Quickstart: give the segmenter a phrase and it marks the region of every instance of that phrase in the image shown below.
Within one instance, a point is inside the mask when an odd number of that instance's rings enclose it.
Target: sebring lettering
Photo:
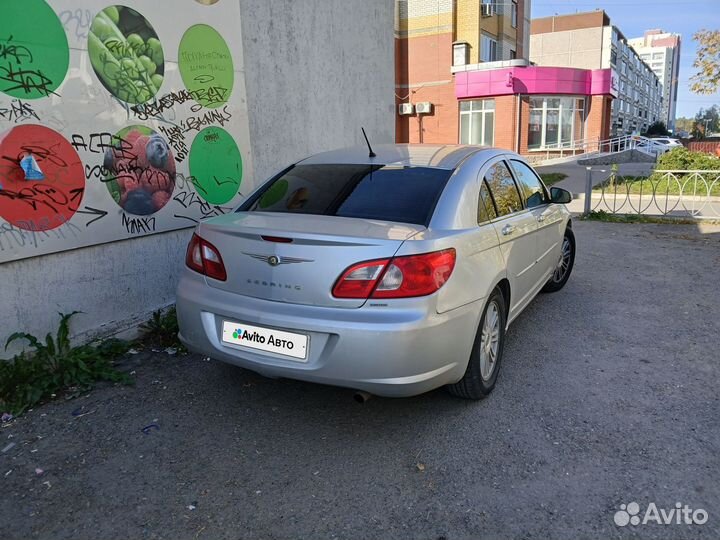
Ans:
[[[302,290],[302,286],[298,285],[286,284],[274,282],[270,282],[262,280],[252,279],[247,279],[248,284],[260,285],[264,286],[281,288],[295,290],[299,291]]]

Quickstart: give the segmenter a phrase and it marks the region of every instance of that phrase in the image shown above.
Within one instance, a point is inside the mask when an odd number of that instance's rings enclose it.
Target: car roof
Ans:
[[[487,160],[497,155],[505,154],[509,151],[487,147],[471,145],[397,144],[384,144],[372,146],[376,157],[370,158],[367,145],[329,151],[313,155],[299,162],[304,165],[321,164],[377,164],[416,167],[426,167],[451,170],[457,168],[460,163],[470,155],[481,153],[487,153]]]

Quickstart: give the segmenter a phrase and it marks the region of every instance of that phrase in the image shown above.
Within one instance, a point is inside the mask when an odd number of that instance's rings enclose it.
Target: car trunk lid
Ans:
[[[243,295],[286,303],[353,308],[363,306],[365,299],[339,299],[332,296],[333,285],[347,267],[364,260],[390,258],[395,254],[403,241],[424,230],[424,226],[375,220],[315,215],[260,212],[239,212],[218,217],[204,222],[199,226],[198,234],[216,247],[222,257],[227,274],[227,281],[205,278],[210,286]]]

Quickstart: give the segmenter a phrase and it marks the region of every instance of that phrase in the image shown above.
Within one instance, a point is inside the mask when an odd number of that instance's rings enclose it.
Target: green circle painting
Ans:
[[[186,31],[181,40],[179,50],[179,68],[183,82],[199,104],[211,109],[217,108],[227,103],[232,92],[234,81],[234,70],[232,56],[226,42],[218,32],[208,25],[199,24],[193,26]]]
[[[1,0],[0,5],[0,19],[1,23],[0,36],[0,91],[18,99],[37,99],[53,95],[64,80],[69,66],[69,48],[66,34],[60,21],[51,7],[43,0],[27,0],[19,1]]]
[[[242,178],[242,160],[240,152],[231,135],[219,127],[208,127],[199,132],[193,141],[190,152],[190,173],[193,178],[193,183],[198,193],[203,199],[212,204],[225,204],[234,198],[238,192]]]

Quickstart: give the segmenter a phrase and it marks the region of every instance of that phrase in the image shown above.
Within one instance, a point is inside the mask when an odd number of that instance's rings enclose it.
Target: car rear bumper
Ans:
[[[459,380],[465,372],[480,316],[483,301],[477,301],[439,315],[428,298],[403,300],[383,307],[341,308],[287,304],[238,295],[210,287],[202,276],[184,269],[178,286],[177,307],[181,341],[191,350],[256,372],[269,377],[282,377],[352,388],[383,396],[396,397],[416,395]],[[277,354],[224,343],[221,338],[223,321],[230,321],[309,335],[308,358],[304,363]]]

